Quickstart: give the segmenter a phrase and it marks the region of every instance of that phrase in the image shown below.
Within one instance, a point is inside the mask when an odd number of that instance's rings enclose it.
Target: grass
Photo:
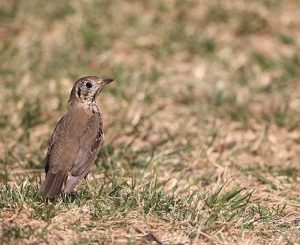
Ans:
[[[31,0],[26,4],[18,0],[0,4],[0,72],[2,81],[0,85],[0,243],[7,244],[41,243],[86,244],[187,244],[298,244],[300,240],[299,223],[299,137],[300,116],[299,109],[299,45],[298,38],[300,4],[296,1],[221,1],[199,2],[191,0],[179,1],[94,1],[65,3],[54,1],[41,5],[37,0]],[[98,99],[98,104],[104,114],[105,132],[105,143],[87,181],[83,181],[71,195],[58,197],[55,201],[43,201],[36,194],[44,178],[43,169],[47,143],[55,125],[67,109],[67,100],[74,81],[84,75],[95,75],[114,77],[116,82],[105,89]]]
[[[198,239],[198,230],[217,230],[221,227],[231,227],[232,225],[241,230],[247,229],[256,230],[254,226],[260,223],[265,223],[274,218],[281,220],[286,216],[285,207],[266,207],[251,198],[253,192],[248,192],[243,188],[233,188],[228,191],[223,191],[225,184],[213,191],[194,190],[189,194],[180,195],[186,192],[178,189],[177,185],[166,191],[167,182],[171,180],[161,181],[152,174],[137,184],[137,179],[133,178],[129,181],[120,183],[119,178],[103,184],[96,190],[90,191],[82,189],[72,195],[61,198],[53,202],[45,202],[39,199],[36,194],[38,187],[38,183],[23,182],[17,187],[6,186],[1,189],[1,200],[0,207],[7,209],[17,209],[16,215],[22,214],[27,210],[28,219],[38,219],[45,227],[41,229],[26,225],[20,228],[7,224],[3,225],[3,238],[7,241],[13,241],[17,239],[29,239],[32,233],[41,240],[45,235],[45,229],[55,228],[56,224],[51,222],[63,212],[69,212],[75,209],[81,214],[73,221],[65,224],[70,230],[80,232],[98,229],[98,234],[92,239],[99,239],[103,237],[101,230],[106,226],[113,228],[123,226],[130,230],[130,225],[139,233],[144,233],[139,229],[138,222],[150,223],[153,228],[158,228],[163,224],[170,226],[170,230],[175,233],[184,230],[190,240]],[[80,216],[86,216],[90,219],[88,224],[82,226]]]

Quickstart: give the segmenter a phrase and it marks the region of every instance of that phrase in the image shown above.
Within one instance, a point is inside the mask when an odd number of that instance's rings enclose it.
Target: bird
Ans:
[[[45,160],[45,171],[46,175],[45,180],[42,184],[38,192],[40,197],[48,199],[52,199],[63,193],[70,194],[79,181],[86,178],[91,168],[97,157],[99,151],[103,142],[104,135],[103,128],[103,121],[102,116],[96,102],[96,96],[102,91],[103,87],[114,80],[110,78],[102,78],[95,76],[85,76],[76,81],[73,87],[68,101],[69,105],[68,111],[60,120],[57,124],[50,139]]]

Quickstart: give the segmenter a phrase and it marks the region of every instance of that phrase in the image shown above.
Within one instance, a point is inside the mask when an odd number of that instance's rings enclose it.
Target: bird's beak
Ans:
[[[114,81],[114,79],[108,78],[104,78],[106,79],[102,79],[100,82],[101,85],[105,85]]]
[[[113,80],[114,82],[114,79],[106,78],[104,79],[100,79],[97,81],[98,87],[97,94],[99,94],[105,85],[106,85],[112,82]]]

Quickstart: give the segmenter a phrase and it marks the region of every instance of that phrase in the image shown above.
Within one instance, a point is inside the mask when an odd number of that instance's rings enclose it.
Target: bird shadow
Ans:
[[[63,193],[56,197],[52,198],[44,198],[37,196],[38,200],[46,204],[53,204],[57,203],[62,202],[66,204],[75,202],[79,198],[77,194],[75,192],[71,192],[73,193],[67,194]]]
[[[64,194],[66,193],[61,194],[62,201],[65,203],[71,203],[75,201],[79,198],[77,194],[74,192],[69,193],[71,194]]]

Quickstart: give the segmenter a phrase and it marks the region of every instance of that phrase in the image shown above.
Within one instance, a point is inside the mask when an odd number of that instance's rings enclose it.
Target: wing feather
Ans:
[[[49,141],[47,155],[46,153],[45,166],[45,173],[47,174],[52,164],[51,163],[51,153],[54,146],[54,145],[59,137],[60,137],[63,132],[64,129],[67,124],[67,117],[66,115],[62,117],[55,127],[55,128],[51,137]]]
[[[63,131],[63,129],[66,123],[67,117],[65,116],[61,118],[61,119],[56,126],[49,142],[49,145],[46,157],[46,161],[45,168],[46,176],[45,180],[40,188],[39,193],[40,196],[47,198],[53,198],[61,192],[62,187],[66,180],[68,176],[68,175],[67,171],[53,171],[53,167],[54,163],[51,158],[52,152],[56,143]]]
[[[103,139],[102,122],[100,114],[96,112],[90,119],[87,124],[86,130],[85,131],[79,142],[79,148],[72,166],[71,173],[71,177],[68,181],[65,188],[65,193],[70,193],[78,182],[85,177],[88,173],[93,164],[97,157]]]

